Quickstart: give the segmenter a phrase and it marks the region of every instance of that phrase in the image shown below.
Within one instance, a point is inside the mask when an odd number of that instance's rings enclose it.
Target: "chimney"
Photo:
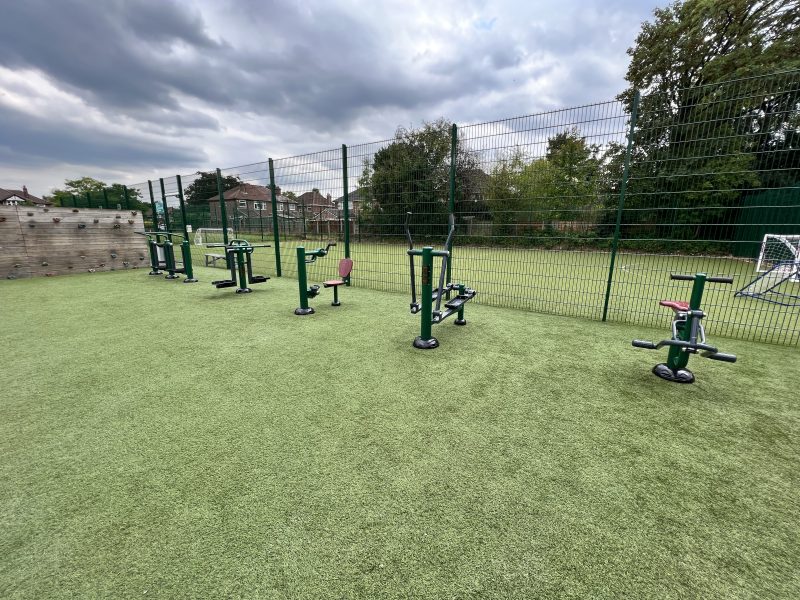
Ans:
[[[281,195],[281,188],[279,186],[275,186],[275,190],[276,196],[279,195]]]
[[[23,196],[26,200],[28,197],[28,190],[26,186],[24,184],[22,190],[23,194]]]
[[[330,193],[328,193],[326,197],[327,200],[329,204],[332,204],[332,197]]]

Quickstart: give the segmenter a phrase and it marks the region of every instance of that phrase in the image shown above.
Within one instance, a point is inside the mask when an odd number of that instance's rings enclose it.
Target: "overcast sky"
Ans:
[[[457,0],[306,0],[295,2],[249,0],[0,0],[0,187],[19,188],[25,183],[33,194],[42,195],[63,184],[64,179],[88,175],[108,182],[135,183],[151,178],[248,163],[390,137],[399,125],[416,126],[441,116],[459,123],[479,122],[614,98],[625,87],[626,49],[632,45],[641,24],[661,2],[642,0],[507,0],[485,1]]]

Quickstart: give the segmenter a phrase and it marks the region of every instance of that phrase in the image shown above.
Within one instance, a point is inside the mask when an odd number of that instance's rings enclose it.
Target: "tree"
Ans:
[[[626,208],[637,209],[626,214],[626,225],[635,228],[635,237],[674,239],[717,239],[728,235],[720,230],[720,223],[735,222],[737,206],[750,189],[772,184],[779,175],[767,166],[774,158],[776,148],[792,150],[791,121],[797,122],[798,93],[796,84],[788,85],[778,76],[758,77],[799,66],[800,18],[796,0],[729,0],[723,3],[710,0],[685,0],[654,11],[654,21],[644,23],[635,45],[628,52],[632,59],[625,77],[632,86],[619,96],[630,114],[635,88],[642,92],[633,150]],[[616,146],[607,154],[608,164],[621,173],[623,146]],[[796,154],[782,153],[783,159],[794,157],[794,168],[799,167]],[[609,195],[609,209],[618,199]]]
[[[190,205],[196,205],[207,206],[210,198],[217,196],[218,192],[217,183],[217,176],[215,171],[205,172],[199,171],[195,174],[199,175],[184,191],[185,202]],[[241,180],[237,176],[225,175],[222,179],[223,192],[234,188],[242,184]]]
[[[446,224],[449,210],[449,184],[451,141],[450,124],[442,118],[416,130],[401,128],[397,130],[393,141],[374,155],[373,160],[365,163],[358,187],[364,189],[364,197],[371,199],[363,206],[361,216],[363,221],[377,226],[380,234],[403,234],[403,225],[406,212],[413,212],[416,225],[428,224],[432,227],[418,229],[423,235],[443,233],[442,225]],[[456,205],[476,195],[477,191],[466,187],[477,180],[478,163],[476,159],[459,144],[456,153]]]
[[[141,194],[137,189],[128,188],[127,201],[125,193],[126,185],[117,183],[109,185],[99,180],[89,177],[83,177],[75,180],[65,180],[64,189],[57,189],[52,193],[51,198],[54,204],[61,206],[73,206],[73,196],[80,205],[84,205],[86,201],[86,196],[88,192],[91,206],[99,207],[107,205],[111,207],[119,206],[136,210],[147,211],[149,204],[141,202]]]

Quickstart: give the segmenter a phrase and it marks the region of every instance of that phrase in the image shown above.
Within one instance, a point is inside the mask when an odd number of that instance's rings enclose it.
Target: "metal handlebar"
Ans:
[[[718,283],[733,284],[733,277],[706,277],[706,282],[714,283]],[[670,279],[675,280],[694,281],[696,277],[695,275],[670,274]]]

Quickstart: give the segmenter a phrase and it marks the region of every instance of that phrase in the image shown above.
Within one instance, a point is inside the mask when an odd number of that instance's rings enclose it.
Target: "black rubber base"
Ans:
[[[164,274],[160,271],[152,271],[148,273],[148,275],[155,276],[161,275]]]
[[[198,282],[198,279],[192,278],[187,278],[185,279],[184,279],[183,283],[193,283]]]
[[[415,348],[422,349],[433,349],[439,346],[439,342],[436,338],[432,338],[425,340],[418,336],[414,339],[413,345]]]
[[[332,301],[331,306],[340,306],[341,304],[341,302],[333,302]]]
[[[170,280],[175,279],[179,279],[180,277],[180,275],[176,274],[174,275],[166,275],[165,278],[166,279]]]
[[[300,316],[308,315],[313,314],[315,312],[313,308],[310,307],[306,309],[300,308],[295,309],[294,314]]]
[[[237,294],[251,293],[253,291],[249,288],[239,288],[235,290]]]
[[[467,324],[467,323],[466,319],[456,319],[454,322],[455,325],[459,326],[463,326]]]
[[[687,369],[672,370],[669,366],[663,363],[660,363],[655,366],[652,371],[658,377],[672,382],[689,384],[694,382],[695,378],[692,372]]]

